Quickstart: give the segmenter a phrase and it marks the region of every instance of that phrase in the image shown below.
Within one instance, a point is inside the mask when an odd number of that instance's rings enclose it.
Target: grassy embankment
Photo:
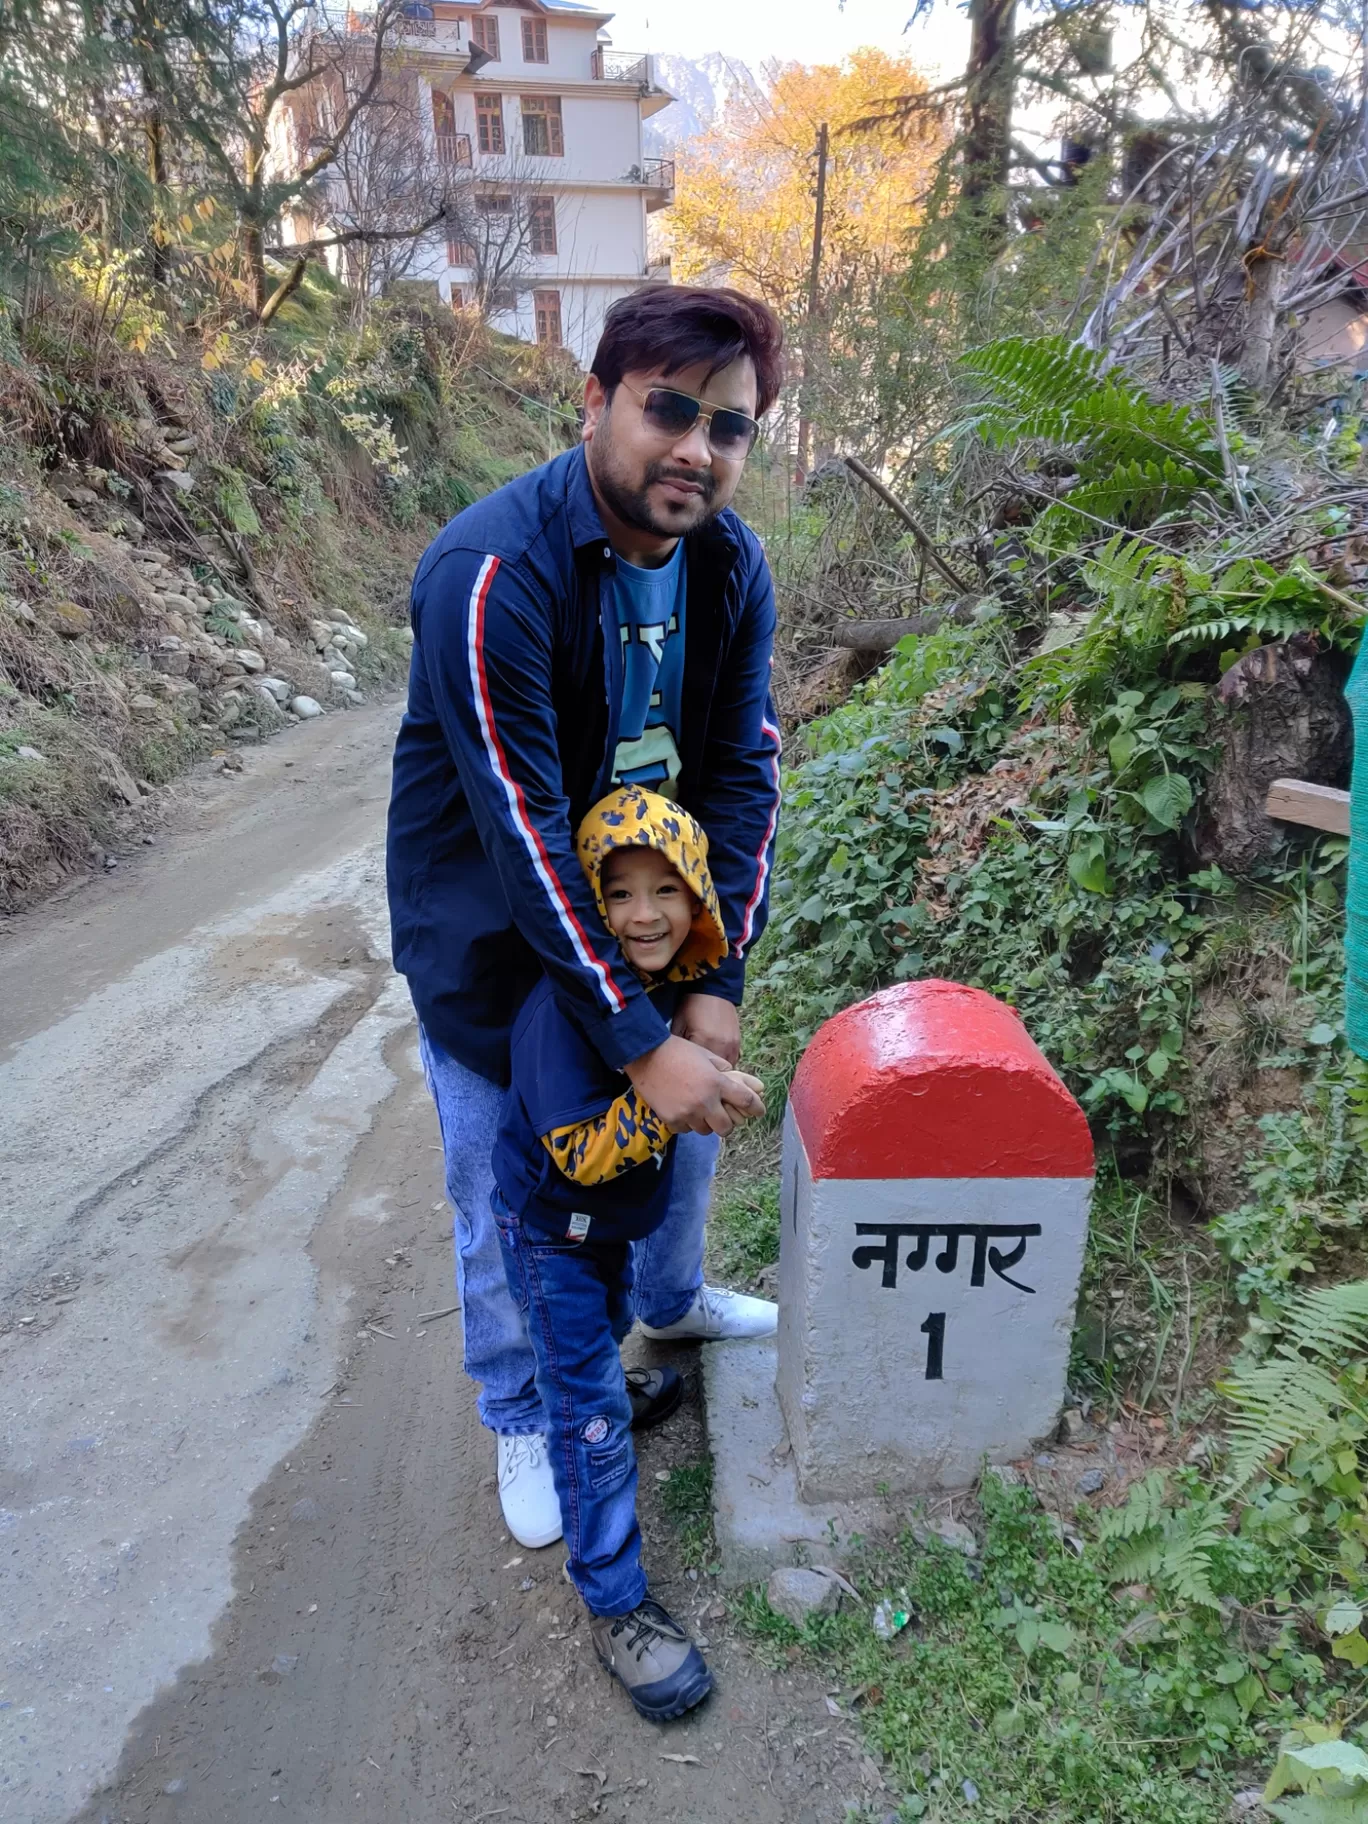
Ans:
[[[376,305],[362,330],[348,327],[342,294],[315,276],[269,328],[194,333],[147,308],[120,318],[117,335],[74,277],[58,275],[19,324],[17,303],[0,295],[0,797],[0,912],[30,903],[146,825],[156,791],[203,757],[280,729],[302,695],[329,711],[401,683],[407,656],[407,589],[414,561],[435,529],[458,508],[572,438],[574,377],[566,363],[491,334],[476,322],[414,307]]]

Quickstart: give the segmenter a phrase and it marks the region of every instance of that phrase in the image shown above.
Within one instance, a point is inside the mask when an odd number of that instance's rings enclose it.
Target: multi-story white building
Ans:
[[[407,275],[434,285],[442,299],[457,307],[484,301],[494,327],[523,339],[562,344],[587,366],[610,303],[650,280],[668,279],[668,267],[647,263],[647,216],[673,200],[674,161],[644,152],[642,123],[674,100],[655,80],[650,57],[614,50],[605,30],[613,14],[575,0],[434,0],[406,6],[401,30],[393,36],[395,65],[407,89],[416,81],[418,109],[432,157],[452,174],[460,209],[449,234],[428,239]],[[371,20],[360,9],[348,15],[348,29],[364,35]]]

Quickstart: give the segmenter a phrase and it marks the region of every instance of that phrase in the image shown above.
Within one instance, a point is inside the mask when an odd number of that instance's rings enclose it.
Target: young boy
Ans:
[[[526,1320],[536,1362],[536,1385],[549,1419],[549,1450],[568,1548],[567,1573],[591,1613],[590,1633],[600,1664],[623,1683],[640,1715],[659,1721],[678,1716],[704,1699],[712,1676],[682,1627],[649,1595],[640,1560],[631,1402],[618,1347],[631,1326],[631,1245],[661,1224],[669,1204],[674,1138],[560,1010],[546,981],[529,997],[512,1031],[512,1075],[494,1148],[494,1207],[511,1294]],[[727,942],[707,864],[707,838],[689,813],[654,793],[626,786],[592,808],[577,832],[580,858],[606,923],[667,1021],[680,991],[724,960]],[[722,1096],[738,1119],[757,1112],[758,1080],[728,1070]]]

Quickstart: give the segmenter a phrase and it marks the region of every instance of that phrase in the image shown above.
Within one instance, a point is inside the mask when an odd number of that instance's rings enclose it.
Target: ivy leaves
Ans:
[[[1331,1639],[1333,1656],[1346,1662],[1356,1670],[1361,1670],[1368,1661],[1368,1642],[1363,1633],[1364,1610],[1359,1604],[1343,1596],[1331,1606],[1324,1618],[1324,1630]]]
[[[991,1626],[1011,1633],[1019,1650],[1029,1660],[1039,1647],[1059,1656],[1067,1656],[1074,1650],[1076,1639],[1074,1631],[1067,1623],[1050,1618],[1039,1607],[1024,1604],[1018,1596],[1010,1605],[990,1617]]]
[[[1116,819],[1154,835],[1176,835],[1195,802],[1194,785],[1185,768],[1199,773],[1209,758],[1200,740],[1203,732],[1202,686],[1172,685],[1122,691],[1097,720],[1096,739],[1104,741],[1110,776],[1100,785],[1072,798],[1067,823],[1078,832],[1067,861],[1068,876],[1082,892],[1110,897],[1116,890],[1116,879],[1109,860],[1117,849]]]
[[[1107,869],[1104,837],[1100,833],[1084,837],[1070,852],[1067,867],[1070,879],[1084,891],[1108,896],[1113,891],[1113,880]]]
[[[781,1078],[818,1022],[857,996],[892,980],[939,973],[1010,999],[1098,1124],[1118,1131],[1183,1111],[1182,1053],[1192,952],[1207,926],[1196,889],[1175,888],[1176,842],[1207,761],[1204,689],[1157,679],[1114,693],[1081,738],[1010,725],[1001,677],[1004,657],[990,629],[973,626],[927,640],[907,639],[875,683],[805,736],[811,757],[789,774],[771,934],[752,976],[752,1031],[768,1053],[763,1068]],[[936,793],[989,771],[998,757],[1036,779],[1028,798],[986,819],[974,844],[928,857],[927,842]]]
[[[1130,819],[1145,819],[1157,831],[1175,833],[1194,804],[1194,787],[1189,774],[1204,771],[1211,757],[1205,742],[1205,689],[1202,685],[1156,683],[1146,688],[1121,691],[1098,719],[1098,735],[1104,738],[1118,807]]]
[[[1183,818],[1192,807],[1194,799],[1192,786],[1182,773],[1165,773],[1148,780],[1138,794],[1139,803],[1160,829],[1170,832],[1177,832]]]

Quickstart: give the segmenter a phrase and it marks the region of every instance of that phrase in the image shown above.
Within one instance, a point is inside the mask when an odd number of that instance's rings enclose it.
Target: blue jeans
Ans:
[[[420,1028],[420,1047],[427,1082],[437,1107],[445,1158],[447,1195],[453,1207],[457,1290],[463,1313],[465,1370],[480,1385],[479,1414],[483,1425],[505,1436],[548,1431],[548,1421],[536,1384],[536,1368],[525,1321],[510,1297],[490,1201],[493,1188],[491,1153],[503,1092],[442,1050]],[[678,1137],[671,1202],[663,1225],[633,1248],[634,1315],[659,1328],[684,1316],[702,1283],[704,1229],[719,1147],[716,1137],[687,1134]]]
[[[636,1512],[637,1467],[631,1433],[632,1412],[618,1346],[633,1324],[631,1243],[570,1242],[524,1227],[496,1193],[496,1221],[510,1294],[527,1325],[536,1362],[536,1387],[549,1422],[548,1452],[562,1515],[569,1576],[589,1609],[597,1615],[622,1615],[637,1607],[648,1590],[640,1562],[640,1534]]]

